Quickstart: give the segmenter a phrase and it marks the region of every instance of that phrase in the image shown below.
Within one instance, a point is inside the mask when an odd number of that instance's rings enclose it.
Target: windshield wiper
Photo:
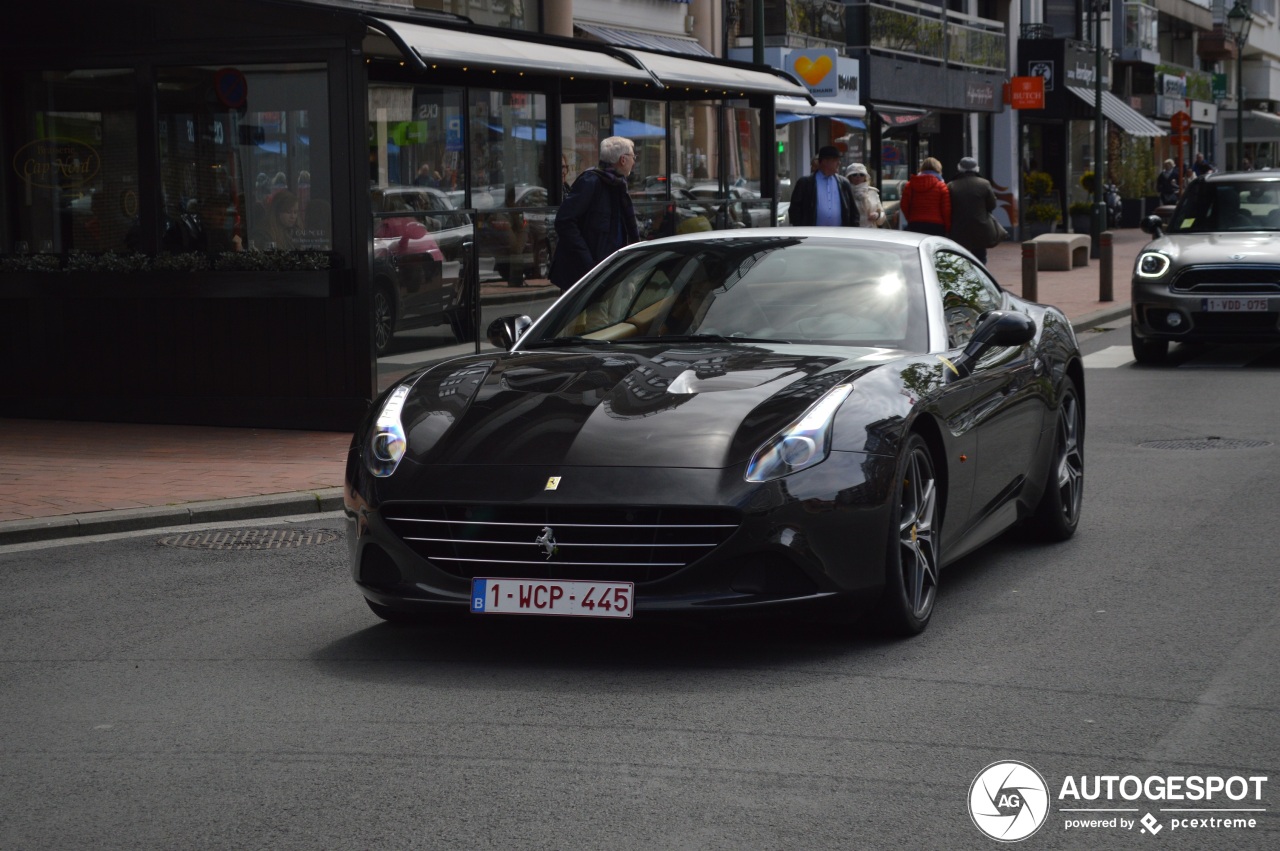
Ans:
[[[792,341],[780,339],[740,336],[727,336],[716,333],[651,336],[625,338],[622,342],[630,343],[635,342],[708,342],[731,343],[762,343],[787,344]]]
[[[529,348],[547,346],[577,345],[584,344],[592,344],[609,346],[613,343],[608,340],[591,338],[582,336],[564,336],[531,341],[527,343],[521,342],[520,348]]]

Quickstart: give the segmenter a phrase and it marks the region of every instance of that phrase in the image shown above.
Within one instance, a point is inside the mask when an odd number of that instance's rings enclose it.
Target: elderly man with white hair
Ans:
[[[573,184],[556,215],[554,226],[559,240],[548,275],[552,283],[564,291],[617,249],[640,240],[634,209],[628,190],[628,178],[636,162],[635,147],[630,139],[614,136],[601,140],[599,165],[582,173]]]
[[[885,217],[878,190],[870,183],[868,170],[863,163],[854,163],[848,166],[845,173],[853,188],[855,200],[859,213],[859,227],[875,228],[882,225]]]

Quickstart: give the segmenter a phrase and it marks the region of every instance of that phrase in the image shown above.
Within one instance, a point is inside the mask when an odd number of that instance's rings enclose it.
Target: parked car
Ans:
[[[936,604],[940,569],[1019,522],[1047,541],[1071,537],[1080,518],[1084,469],[1084,370],[1071,324],[1059,310],[1011,296],[966,250],[943,238],[885,230],[809,228],[784,231],[734,230],[641,242],[622,248],[575,285],[537,320],[511,315],[493,321],[488,337],[501,351],[454,359],[409,374],[376,400],[349,448],[345,493],[353,577],[374,613],[393,622],[444,611],[623,618],[823,605],[848,618],[870,611],[891,632],[909,636],[925,629]]]
[[[492,258],[495,274],[513,286],[521,285],[526,280],[545,278],[550,264],[550,256],[553,243],[555,209],[549,206],[550,200],[546,187],[519,183],[511,187],[496,186],[472,192],[472,201],[477,210],[477,237],[480,257]]]
[[[392,187],[373,189],[371,196],[374,209],[374,256],[372,304],[373,338],[376,355],[385,354],[395,333],[413,328],[448,324],[459,343],[474,340],[474,321],[467,298],[466,266],[473,230],[468,216],[453,209],[441,191],[426,187]]]
[[[1280,343],[1280,172],[1211,173],[1188,184],[1166,227],[1158,214],[1146,218],[1142,228],[1154,237],[1136,259],[1132,277],[1131,298],[1131,335],[1134,358],[1142,364],[1163,362],[1171,342],[1239,343]]]

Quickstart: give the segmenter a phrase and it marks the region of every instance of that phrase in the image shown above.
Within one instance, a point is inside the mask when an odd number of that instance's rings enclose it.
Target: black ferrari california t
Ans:
[[[894,634],[919,634],[933,613],[941,568],[1019,523],[1048,540],[1065,540],[1075,532],[1081,511],[1085,415],[1083,370],[1074,332],[1061,311],[1005,293],[979,262],[950,240],[897,231],[787,228],[680,236],[633,245],[605,260],[537,319],[504,316],[488,329],[497,351],[456,358],[410,374],[380,397],[353,439],[345,474],[353,577],[374,613],[388,620],[411,620],[435,611],[629,618],[660,612],[707,612],[824,602],[854,616],[868,609]]]

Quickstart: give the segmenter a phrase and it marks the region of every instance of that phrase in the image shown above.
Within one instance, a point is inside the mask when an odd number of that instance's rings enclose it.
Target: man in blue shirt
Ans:
[[[858,211],[852,185],[844,176],[838,173],[840,153],[834,146],[822,146],[818,153],[818,169],[814,174],[800,178],[793,189],[789,211],[789,223],[794,226],[810,226],[857,227],[859,222]]]

